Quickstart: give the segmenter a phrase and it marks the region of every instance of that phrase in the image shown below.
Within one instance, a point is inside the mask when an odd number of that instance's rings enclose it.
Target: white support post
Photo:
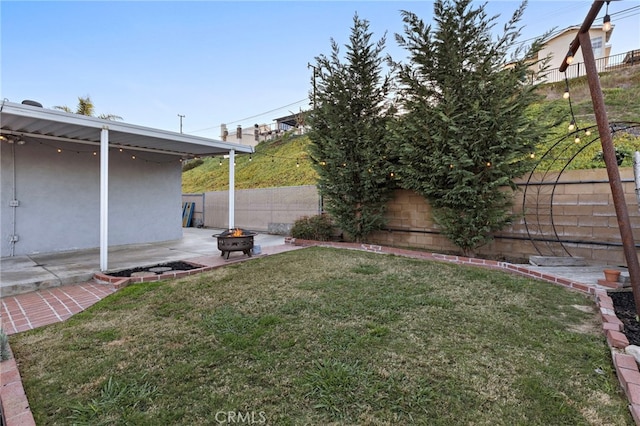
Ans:
[[[231,149],[229,152],[229,210],[229,222],[228,226],[230,230],[235,228],[235,170],[235,150]]]
[[[104,126],[101,131],[100,148],[100,270],[104,272],[108,270],[108,215],[109,211],[108,206],[109,182],[109,134],[108,127]]]

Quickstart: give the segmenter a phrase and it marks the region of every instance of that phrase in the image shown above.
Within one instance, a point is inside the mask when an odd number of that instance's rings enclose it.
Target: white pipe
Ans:
[[[234,216],[235,212],[235,150],[231,149],[229,152],[229,210],[229,220],[228,229],[234,229],[235,225],[235,220]]]
[[[109,183],[109,131],[107,126],[103,126],[101,131],[100,154],[100,270],[104,272],[108,270],[108,215],[109,211],[108,207]]]
[[[638,203],[638,207],[640,211],[640,152],[636,151],[634,154],[633,168],[634,172],[635,184],[635,190]]]
[[[10,255],[12,258],[15,254],[15,245],[16,243],[15,238],[17,226],[16,225],[16,213],[17,206],[13,205],[12,208],[12,232],[10,240]],[[13,175],[12,190],[12,199],[13,201],[17,200],[16,195],[16,158],[15,147],[16,143],[11,144],[12,152],[12,171]]]

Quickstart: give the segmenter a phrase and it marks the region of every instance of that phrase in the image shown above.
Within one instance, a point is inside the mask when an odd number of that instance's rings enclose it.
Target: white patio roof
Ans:
[[[109,131],[109,146],[131,150],[163,153],[188,158],[195,156],[210,156],[228,154],[230,150],[248,153],[252,152],[252,146],[231,143],[180,133],[161,130],[114,121],[79,115],[62,111],[4,101],[0,107],[0,126],[2,135],[11,134],[32,139],[65,141],[100,146],[101,130],[106,127]]]
[[[154,152],[178,156],[184,158],[229,154],[229,228],[234,228],[235,192],[235,180],[234,157],[236,152],[252,153],[252,146],[237,144],[129,124],[34,106],[3,101],[0,105],[0,135],[14,135],[21,138],[40,140],[52,140],[99,146],[100,154],[100,269],[105,272],[108,268],[108,246],[109,152],[110,148],[123,148],[134,151]]]

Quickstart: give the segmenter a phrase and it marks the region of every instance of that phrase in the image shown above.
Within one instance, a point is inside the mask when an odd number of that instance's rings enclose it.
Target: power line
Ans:
[[[308,103],[308,97],[297,101],[274,109],[258,114],[237,120],[226,122],[224,124],[231,125],[239,123],[266,115],[301,103],[307,101]],[[216,129],[218,129],[222,126],[218,125],[198,130],[190,131],[190,133],[196,133]]]
[[[623,16],[617,17],[617,20],[621,20],[630,17],[636,16],[640,14],[640,6],[635,6],[616,12],[614,12],[609,14],[612,18],[618,15],[625,13],[627,15]],[[528,42],[533,41],[543,36],[539,35],[534,37],[532,37],[521,41],[517,44],[522,45]],[[555,36],[565,30],[567,28],[563,28],[564,29],[559,29],[554,31],[549,34],[549,37]],[[575,24],[567,27],[568,28],[576,26],[580,26],[580,24]],[[597,18],[595,18],[600,21],[604,16]],[[635,13],[631,14],[632,11],[635,11]]]

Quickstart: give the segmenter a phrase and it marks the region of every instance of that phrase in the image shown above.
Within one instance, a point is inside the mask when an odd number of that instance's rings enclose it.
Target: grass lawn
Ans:
[[[553,285],[500,272],[372,253],[322,248],[308,248],[232,265],[187,279],[129,286],[65,322],[10,337],[37,424],[204,424],[228,423],[294,425],[302,424],[551,425],[633,425],[615,375],[594,304],[588,297]]]

